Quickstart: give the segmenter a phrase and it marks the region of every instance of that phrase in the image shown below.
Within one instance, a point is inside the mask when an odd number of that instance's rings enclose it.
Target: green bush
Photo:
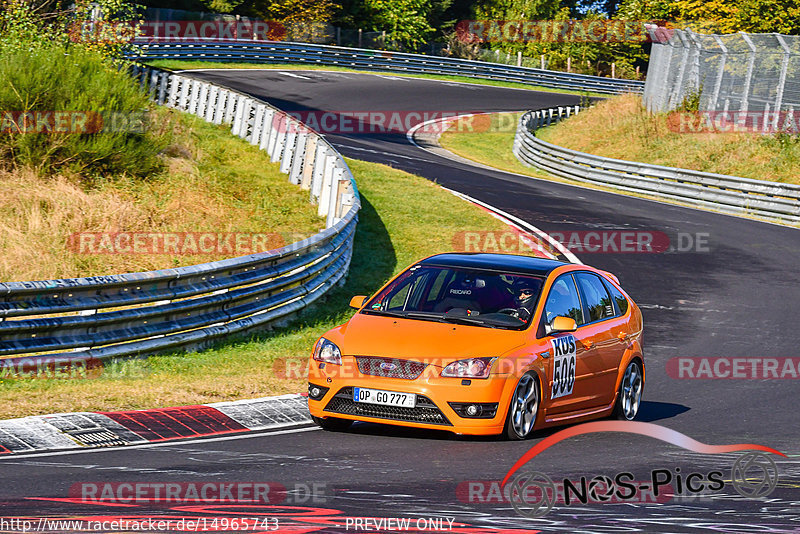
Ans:
[[[0,161],[10,166],[30,166],[43,173],[67,170],[89,177],[105,174],[122,174],[145,176],[158,170],[160,166],[158,155],[168,144],[167,134],[152,130],[144,119],[150,103],[147,96],[127,73],[118,71],[96,51],[56,44],[28,49],[6,50],[0,57]],[[38,112],[38,118],[48,119],[46,112],[79,112],[69,118],[81,121],[80,112],[89,112],[90,123],[85,129],[65,128],[63,132],[45,131],[47,122],[36,125],[25,112]],[[102,128],[96,119],[98,115],[104,118]]]

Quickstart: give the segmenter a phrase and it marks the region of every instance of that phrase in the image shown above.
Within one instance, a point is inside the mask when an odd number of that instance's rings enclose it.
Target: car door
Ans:
[[[619,366],[627,345],[619,335],[621,331],[626,331],[625,320],[618,314],[606,287],[598,275],[590,272],[578,272],[574,274],[582,304],[586,323],[587,335],[591,337],[597,366],[594,370],[595,375],[592,381],[600,404],[607,405],[613,400],[616,390],[616,380]]]
[[[597,386],[594,382],[595,375],[602,364],[596,353],[593,327],[586,328],[583,308],[573,276],[569,273],[558,277],[553,283],[545,301],[543,320],[548,324],[555,316],[565,316],[573,318],[578,326],[576,332],[564,333],[556,333],[547,336],[549,344],[548,385],[546,396],[551,401],[548,410],[548,414],[558,414],[595,406],[599,403]]]

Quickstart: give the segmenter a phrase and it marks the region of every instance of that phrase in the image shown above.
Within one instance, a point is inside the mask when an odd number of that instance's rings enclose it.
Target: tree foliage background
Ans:
[[[636,66],[645,69],[650,46],[646,43],[511,42],[454,43],[453,39],[456,23],[466,20],[588,20],[651,21],[681,27],[688,27],[701,32],[729,33],[738,32],[800,34],[800,0],[140,0],[145,6],[196,11],[226,13],[278,21],[288,28],[297,28],[306,25],[333,25],[344,29],[386,33],[385,48],[417,52],[429,41],[450,42],[449,54],[477,58],[478,49],[497,51],[514,56],[519,52],[532,61],[545,57],[548,68],[564,69],[569,59],[573,71],[609,75],[613,63],[618,76],[636,77]]]

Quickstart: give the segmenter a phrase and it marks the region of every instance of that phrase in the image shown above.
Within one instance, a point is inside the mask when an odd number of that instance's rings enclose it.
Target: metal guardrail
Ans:
[[[188,59],[274,63],[295,63],[340,66],[375,71],[451,75],[536,85],[551,88],[593,92],[606,94],[641,93],[644,87],[643,81],[618,79],[461,59],[293,42],[230,40],[199,41],[195,39],[182,41],[177,39],[168,41],[136,41],[142,52],[138,60],[171,59]]]
[[[740,214],[749,214],[779,222],[800,222],[800,186],[635,162],[613,159],[570,150],[538,139],[535,135],[536,129],[552,124],[579,112],[580,106],[563,107],[527,112],[521,116],[517,127],[513,150],[516,157],[524,164],[542,169],[559,176],[573,180],[610,186],[619,189],[711,208],[721,211]]]
[[[318,203],[318,215],[326,217],[326,229],[311,237],[276,250],[198,265],[147,272],[57,280],[0,283],[0,358],[0,368],[23,364],[34,354],[33,366],[79,360],[90,361],[203,347],[223,337],[265,327],[305,308],[343,279],[349,268],[360,200],[354,179],[343,158],[324,138],[302,127],[300,122],[261,100],[199,80],[147,67],[135,66],[132,71],[156,102],[196,115],[212,123],[232,125],[232,133],[269,152],[272,161],[279,163],[291,182],[309,191],[310,199]]]

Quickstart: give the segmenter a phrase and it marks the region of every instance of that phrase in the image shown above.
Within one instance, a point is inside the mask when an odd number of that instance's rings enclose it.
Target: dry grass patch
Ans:
[[[212,125],[190,115],[159,109],[157,116],[162,127],[171,130],[172,142],[161,155],[165,170],[147,179],[124,176],[86,177],[65,175],[43,176],[30,169],[0,171],[0,281],[37,280],[153,270],[201,263],[235,255],[230,253],[196,254],[93,254],[70,245],[70,236],[87,232],[113,233],[118,232],[174,233],[194,232],[275,234],[267,243],[275,245],[317,232],[325,225],[310,202],[308,193],[289,183],[286,175],[279,172],[279,165],[270,161],[266,153],[231,135],[229,128]]]
[[[543,140],[575,150],[607,157],[751,178],[790,183],[800,183],[800,142],[798,138],[784,135],[772,136],[739,133],[711,134],[684,134],[671,131],[667,122],[667,114],[650,114],[643,107],[639,95],[622,95],[599,102],[596,106],[552,127],[541,130],[538,134]]]

